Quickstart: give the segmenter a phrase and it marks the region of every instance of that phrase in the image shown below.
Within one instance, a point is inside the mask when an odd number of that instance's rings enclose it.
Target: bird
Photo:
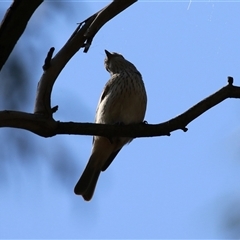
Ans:
[[[110,73],[110,80],[106,83],[99,100],[97,107],[95,118],[95,123],[104,124],[123,124],[125,125],[143,122],[145,115],[147,104],[147,96],[145,86],[141,74],[133,64],[118,53],[105,50],[106,56],[104,60],[105,69]],[[127,137],[114,137],[110,138],[99,136],[93,136],[92,149],[90,158],[83,172],[74,189],[74,193],[82,196],[85,201],[91,201],[100,173],[106,170],[112,162],[124,145],[131,142],[134,139]]]

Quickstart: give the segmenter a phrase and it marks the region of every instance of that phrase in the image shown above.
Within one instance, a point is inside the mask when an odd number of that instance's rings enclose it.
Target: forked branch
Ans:
[[[44,72],[39,82],[37,92],[35,104],[34,114],[14,111],[0,111],[0,127],[8,127],[24,129],[32,132],[40,136],[47,137],[51,137],[60,134],[91,135],[96,135],[110,137],[114,136],[129,137],[148,137],[170,135],[170,133],[179,129],[187,132],[186,127],[189,123],[214,106],[228,98],[240,98],[240,87],[233,86],[233,80],[230,76],[228,79],[228,85],[218,91],[200,102],[182,114],[165,122],[158,124],[135,124],[123,126],[87,123],[59,122],[54,120],[52,116],[57,109],[57,106],[51,108],[51,94],[54,83],[60,73],[67,63],[80,48],[84,48],[84,51],[87,52],[95,35],[103,25],[119,13],[137,1],[135,0],[114,0],[113,2],[84,21],[80,24],[66,43],[58,53],[53,57],[54,48],[51,48],[48,53],[43,68]],[[31,2],[31,10],[24,21],[24,24],[13,39],[12,47],[7,48],[9,52],[1,53],[0,60],[0,68],[7,58],[15,44],[17,40],[21,35],[31,15],[37,7],[41,4],[42,0],[36,0]],[[3,21],[0,30],[0,48],[4,37],[15,23],[10,14],[12,10],[10,9]],[[15,0],[13,4],[17,9],[21,9],[20,7],[25,6],[27,1]]]
[[[47,68],[44,68],[44,72],[38,84],[38,88],[36,97],[34,113],[43,115],[47,118],[52,118],[51,98],[51,94],[53,86],[58,76],[67,63],[74,55],[80,48],[84,48],[84,52],[87,52],[95,35],[104,24],[131,5],[138,0],[114,0],[110,4],[87,19],[81,23],[79,25],[66,43],[62,48],[52,59],[46,58],[47,62]]]

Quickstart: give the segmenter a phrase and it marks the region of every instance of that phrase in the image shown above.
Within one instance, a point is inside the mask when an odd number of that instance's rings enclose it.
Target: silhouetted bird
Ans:
[[[132,63],[128,61],[121,55],[117,53],[111,53],[106,50],[105,49],[106,57],[104,62],[106,70],[110,73],[111,77],[109,81],[106,84],[100,98],[96,112],[95,123],[110,124],[123,123],[121,124],[141,123],[144,119],[147,102],[147,97],[145,87],[140,73]],[[94,136],[93,139],[92,153],[85,169],[74,189],[75,194],[82,195],[83,198],[88,201],[92,198],[100,172],[106,170],[124,145],[132,140],[131,138],[123,137],[114,137],[110,139],[105,137],[98,136]]]

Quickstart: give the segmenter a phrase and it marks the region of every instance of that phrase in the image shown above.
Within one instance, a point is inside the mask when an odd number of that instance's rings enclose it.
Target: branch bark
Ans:
[[[96,135],[108,137],[118,136],[125,137],[131,137],[135,138],[140,137],[169,136],[171,132],[178,130],[188,131],[187,130],[186,126],[192,121],[211,108],[228,98],[240,98],[240,87],[232,85],[232,79],[230,76],[228,80],[228,85],[220,89],[220,90],[201,101],[180,115],[165,122],[158,124],[140,124],[124,125],[126,126],[86,123],[62,122],[55,121],[54,119],[49,119],[39,114],[34,114],[12,111],[4,111],[0,112],[0,127],[9,127],[25,129],[43,137],[51,137],[60,134],[90,135]]]

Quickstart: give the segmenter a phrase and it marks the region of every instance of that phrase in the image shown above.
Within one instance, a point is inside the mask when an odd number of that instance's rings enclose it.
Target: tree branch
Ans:
[[[54,48],[51,48],[48,53],[43,67],[44,71],[38,85],[34,114],[14,111],[0,111],[0,127],[10,127],[24,129],[32,132],[40,136],[47,137],[51,137],[60,134],[95,135],[110,137],[114,136],[129,137],[146,137],[170,135],[170,133],[179,129],[187,131],[186,126],[192,121],[211,108],[227,98],[240,98],[240,87],[233,86],[233,80],[230,76],[228,79],[228,85],[224,87],[212,95],[197,104],[182,114],[166,122],[158,124],[135,124],[124,126],[120,126],[101,124],[62,122],[55,121],[52,117],[53,112],[57,111],[57,106],[51,108],[50,99],[53,85],[60,72],[71,58],[81,47],[85,47],[85,52],[87,52],[94,36],[104,24],[137,0],[114,0],[113,2],[87,19],[79,25],[67,42],[57,54],[52,59]],[[15,0],[5,16],[0,28],[0,48],[1,52],[0,61],[0,67],[4,64],[11,51],[24,30],[29,19],[34,11],[42,2],[42,0],[29,1],[19,0]],[[22,19],[22,11],[27,12]],[[12,31],[14,36],[9,38]],[[2,48],[9,49],[3,52]],[[20,21],[20,26],[16,23]],[[26,8],[26,2],[28,5]]]
[[[89,48],[93,38],[99,29],[108,21],[128,7],[137,0],[115,0],[104,8],[91,16],[80,24],[66,43],[62,48],[48,63],[48,68],[44,72],[38,84],[38,86],[35,104],[34,113],[37,114],[42,114],[48,118],[52,118],[51,98],[51,94],[53,86],[58,76],[67,63],[80,48],[85,47],[85,53]]]
[[[43,1],[44,0],[30,0],[32,1],[24,0],[14,0],[12,4],[7,11],[1,23],[0,28],[0,71],[11,53],[16,43],[23,33],[26,27],[29,20],[34,12],[39,6]]]
[[[87,52],[91,44],[92,40],[96,34],[104,24],[110,20],[119,13],[127,8],[135,2],[137,2],[137,0],[124,1],[120,0],[114,0],[113,2],[109,4],[109,5],[98,12],[97,11],[96,16],[93,20],[91,24],[84,35],[87,37],[85,47],[84,52]]]
[[[45,117],[39,114],[31,114],[13,111],[4,111],[0,112],[0,127],[9,127],[25,129],[43,137],[51,137],[60,134],[90,135],[96,135],[108,137],[118,136],[125,137],[148,137],[170,135],[171,132],[178,130],[188,131],[187,130],[186,126],[192,121],[211,108],[228,98],[240,98],[240,87],[232,85],[232,78],[228,77],[228,85],[198,103],[180,115],[165,122],[158,124],[135,124],[122,126],[116,125],[99,124],[66,122],[59,122]]]

